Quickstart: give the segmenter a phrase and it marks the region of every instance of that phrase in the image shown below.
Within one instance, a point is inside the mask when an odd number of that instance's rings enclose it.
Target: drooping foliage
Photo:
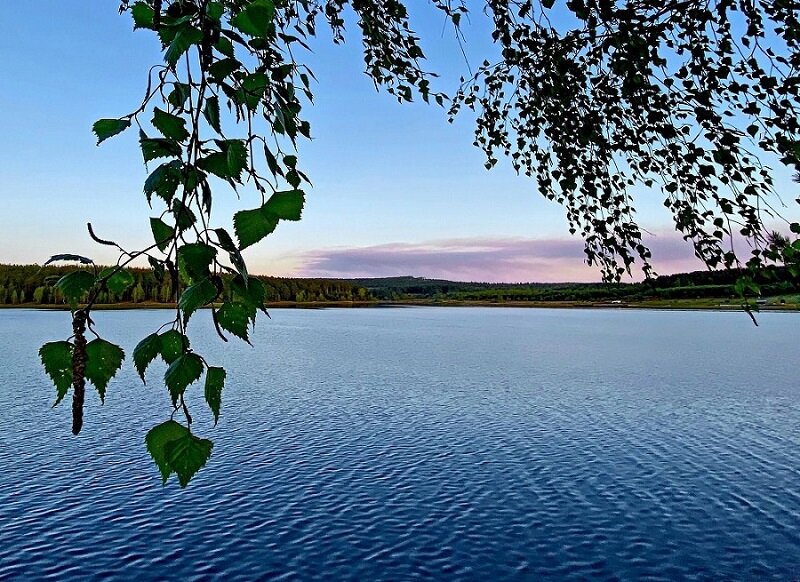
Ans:
[[[484,62],[472,78],[464,81],[452,104],[451,115],[466,107],[477,111],[476,144],[486,152],[489,168],[505,153],[517,170],[535,178],[541,194],[565,206],[571,232],[583,235],[589,264],[599,264],[608,279],[619,280],[638,257],[649,274],[651,254],[642,241],[631,190],[638,185],[660,191],[679,231],[693,243],[697,256],[710,267],[732,267],[744,262],[757,269],[780,254],[763,221],[780,216],[774,209],[772,172],[761,162],[766,156],[800,169],[800,128],[798,124],[800,15],[797,3],[784,0],[626,0],[541,0],[487,0],[488,11],[495,24],[493,36],[502,53],[499,62]]]
[[[59,401],[73,390],[73,432],[77,435],[82,426],[85,380],[92,382],[102,396],[125,355],[119,347],[103,340],[86,341],[86,330],[95,331],[90,311],[105,296],[126,294],[136,282],[126,267],[134,260],[146,258],[158,283],[169,290],[177,308],[173,319],[141,341],[133,350],[134,364],[144,380],[149,364],[159,357],[169,366],[163,378],[174,405],[166,421],[149,431],[145,442],[165,480],[174,473],[183,487],[208,460],[212,443],[192,434],[192,417],[184,394],[193,383],[205,382],[205,398],[215,419],[219,418],[226,371],[206,361],[190,344],[186,329],[201,307],[209,306],[215,327],[222,340],[234,335],[247,343],[258,313],[265,312],[266,290],[262,280],[249,274],[242,252],[271,234],[284,221],[300,220],[305,202],[304,186],[309,183],[295,152],[298,139],[311,137],[311,128],[302,111],[312,100],[312,73],[296,56],[305,52],[319,22],[328,24],[336,42],[343,42],[345,2],[258,0],[142,0],[122,3],[120,8],[131,15],[135,29],[158,35],[165,61],[151,68],[142,104],[126,116],[98,120],[93,127],[98,143],[127,131],[136,131],[143,161],[150,171],[142,190],[155,215],[149,220],[154,243],[144,249],[131,251],[90,231],[95,242],[117,248],[121,254],[116,266],[100,271],[89,258],[66,254],[53,256],[49,262],[77,261],[90,267],[67,273],[55,283],[55,290],[73,308],[73,335],[66,341],[45,343],[40,353],[45,369],[56,385]],[[423,54],[409,25],[406,7],[399,1],[358,0],[351,5],[364,40],[366,68],[374,80],[402,102],[418,97],[443,103],[444,95],[431,91],[429,76],[418,66]],[[233,215],[233,232],[211,225],[213,193],[225,187],[241,194],[249,206]],[[174,421],[175,413],[182,414],[186,425]]]
[[[469,107],[477,113],[476,143],[487,153],[489,168],[503,152],[518,171],[535,177],[542,194],[565,205],[572,231],[585,237],[588,262],[599,264],[608,280],[618,280],[639,256],[648,273],[650,253],[643,244],[630,189],[639,184],[662,190],[677,225],[709,266],[738,266],[740,256],[724,245],[734,235],[754,248],[746,265],[757,270],[768,260],[784,261],[798,251],[797,243],[781,236],[768,237],[763,222],[773,181],[760,160],[765,152],[797,167],[800,152],[796,114],[798,92],[797,8],[789,1],[717,1],[502,0],[431,0],[423,9],[435,10],[458,30],[468,12],[485,10],[493,22],[500,60],[483,64],[450,101],[451,116]],[[87,378],[103,393],[125,354],[110,343],[90,349],[84,333],[95,331],[90,312],[104,293],[124,293],[134,283],[125,268],[134,260],[147,259],[157,280],[167,280],[177,307],[174,318],[134,347],[133,361],[144,379],[148,364],[160,356],[168,366],[164,381],[174,405],[167,420],[147,433],[146,444],[165,481],[173,472],[184,487],[213,451],[211,442],[192,434],[192,418],[184,395],[192,384],[204,382],[206,400],[216,420],[227,374],[195,352],[185,331],[201,307],[208,306],[219,336],[249,340],[249,331],[265,302],[264,284],[248,272],[242,251],[269,236],[283,222],[301,219],[308,182],[296,153],[297,142],[312,135],[302,111],[311,103],[313,74],[302,61],[319,25],[330,28],[335,43],[344,42],[346,22],[354,22],[363,40],[365,70],[375,83],[402,102],[418,98],[444,105],[447,97],[432,87],[433,76],[420,66],[425,54],[411,24],[407,1],[387,0],[125,0],[120,9],[132,17],[135,29],[158,36],[164,59],[150,70],[142,104],[126,115],[98,120],[92,127],[99,143],[124,132],[137,132],[143,161],[150,171],[142,190],[155,215],[149,220],[154,242],[143,250],[129,250],[90,231],[93,240],[120,250],[118,265],[101,271],[86,257],[55,255],[50,261],[77,261],[90,267],[64,275],[55,286],[74,311],[73,337],[44,345],[40,354],[61,398],[73,389],[73,431],[80,431],[84,388]],[[213,196],[226,188],[241,194],[245,207],[233,216],[233,233],[211,224]],[[222,275],[229,276],[232,293],[226,295]],[[742,290],[758,290],[752,277]]]

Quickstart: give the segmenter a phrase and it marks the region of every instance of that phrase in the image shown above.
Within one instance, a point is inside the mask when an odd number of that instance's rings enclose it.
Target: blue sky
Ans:
[[[315,105],[307,112],[315,140],[301,145],[300,161],[313,182],[301,223],[283,223],[273,235],[246,253],[254,273],[311,276],[380,276],[405,274],[466,280],[525,281],[597,280],[599,273],[583,265],[581,240],[568,237],[562,208],[539,197],[534,182],[516,175],[505,162],[490,172],[484,169],[482,153],[472,146],[471,121],[467,116],[450,126],[442,108],[421,104],[401,105],[387,95],[377,92],[363,72],[358,37],[353,33],[345,46],[332,46],[323,35],[308,59],[319,81],[315,87]],[[85,0],[29,0],[1,13],[0,74],[5,88],[0,97],[0,201],[4,210],[0,222],[0,262],[40,262],[56,252],[76,252],[108,263],[116,256],[88,240],[84,223],[91,221],[100,236],[118,240],[131,249],[149,244],[148,217],[156,214],[148,208],[140,189],[146,175],[133,131],[96,146],[90,127],[97,118],[124,115],[139,105],[148,67],[160,61],[159,47],[151,33],[133,32],[129,15],[117,15],[116,3]],[[441,17],[422,3],[409,2],[420,14],[415,23],[432,69],[441,73],[440,88],[451,93],[467,67],[450,30],[443,30]],[[657,236],[652,241],[658,270],[665,272],[699,268],[688,246],[676,240],[658,196],[645,194],[638,207],[642,225]],[[492,51],[486,23],[476,14],[466,28],[468,58],[475,64]],[[256,206],[258,197],[245,191],[241,201],[222,188],[216,195],[214,221],[225,227],[236,209]]]

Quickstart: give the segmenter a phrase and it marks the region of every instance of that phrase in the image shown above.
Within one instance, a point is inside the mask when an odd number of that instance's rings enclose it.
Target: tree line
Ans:
[[[727,298],[738,302],[737,284],[743,274],[743,270],[732,269],[724,271],[700,271],[660,276],[642,282],[630,283],[521,283],[517,284],[499,283],[461,282],[415,277],[401,277],[349,280],[354,284],[365,287],[376,299],[384,301],[406,301],[421,300],[499,302],[512,301],[609,301],[616,300],[639,301],[651,299],[680,299]],[[800,294],[800,280],[785,267],[767,268],[755,278],[764,296]]]
[[[700,271],[659,276],[649,281],[634,283],[498,283],[462,282],[416,277],[401,277],[354,279],[333,279],[258,277],[264,285],[266,302],[293,302],[426,301],[468,301],[491,302],[520,301],[591,301],[669,299],[737,298],[736,283],[742,273],[732,271]],[[67,267],[28,265],[0,265],[0,305],[64,305],[62,292],[52,284],[72,268]],[[135,283],[121,293],[105,290],[100,293],[98,304],[174,304],[174,293],[169,276],[159,281],[151,269],[130,269]],[[763,296],[800,294],[800,282],[786,268],[775,268],[758,279]],[[220,300],[229,300],[232,293],[228,285]]]
[[[63,305],[65,301],[61,291],[54,286],[55,281],[75,268],[68,267],[29,265],[0,265],[0,304],[7,305],[29,304],[36,305]],[[267,302],[339,302],[368,301],[374,299],[366,288],[341,280],[270,277],[258,277],[263,283]],[[120,293],[105,289],[100,292],[97,303],[103,305],[124,303],[143,304],[175,304],[175,291],[169,276],[159,280],[151,269],[129,269],[135,283]],[[232,292],[227,284],[221,300],[229,300]]]

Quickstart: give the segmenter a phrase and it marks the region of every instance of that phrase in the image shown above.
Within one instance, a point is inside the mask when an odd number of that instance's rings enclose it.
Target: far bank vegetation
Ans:
[[[517,284],[497,283],[458,282],[418,277],[401,277],[350,279],[259,277],[264,284],[267,302],[272,304],[433,303],[555,303],[559,302],[592,303],[610,302],[664,304],[668,302],[695,302],[697,306],[709,307],[720,304],[739,302],[735,286],[739,273],[735,271],[698,271],[689,273],[662,276],[640,283],[521,283]],[[0,265],[0,306],[64,306],[63,296],[52,284],[71,268],[33,265]],[[100,295],[98,305],[174,305],[174,293],[169,276],[158,281],[151,270],[131,269],[135,283],[119,295],[105,289]],[[763,301],[771,305],[797,306],[800,302],[800,283],[783,269],[775,269],[761,283]]]

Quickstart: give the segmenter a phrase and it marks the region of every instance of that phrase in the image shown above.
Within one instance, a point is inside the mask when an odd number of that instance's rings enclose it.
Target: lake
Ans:
[[[741,313],[433,307],[369,309],[274,310],[257,324],[253,348],[234,339],[225,345],[213,333],[208,312],[198,312],[189,327],[193,345],[210,363],[229,367],[220,422],[215,428],[198,385],[189,390],[196,432],[215,441],[213,458],[184,491],[172,479],[165,488],[142,443],[148,428],[169,418],[169,397],[160,382],[164,364],[153,365],[147,387],[136,377],[129,354],[137,341],[171,316],[169,311],[98,312],[94,316],[101,335],[122,345],[128,356],[102,407],[87,387],[88,406],[82,435],[72,437],[69,401],[51,410],[55,392],[38,363],[38,346],[71,335],[69,313],[23,310],[0,310],[0,579],[140,579],[453,580],[610,579],[785,580],[800,577],[800,314],[761,314],[757,328]]]

